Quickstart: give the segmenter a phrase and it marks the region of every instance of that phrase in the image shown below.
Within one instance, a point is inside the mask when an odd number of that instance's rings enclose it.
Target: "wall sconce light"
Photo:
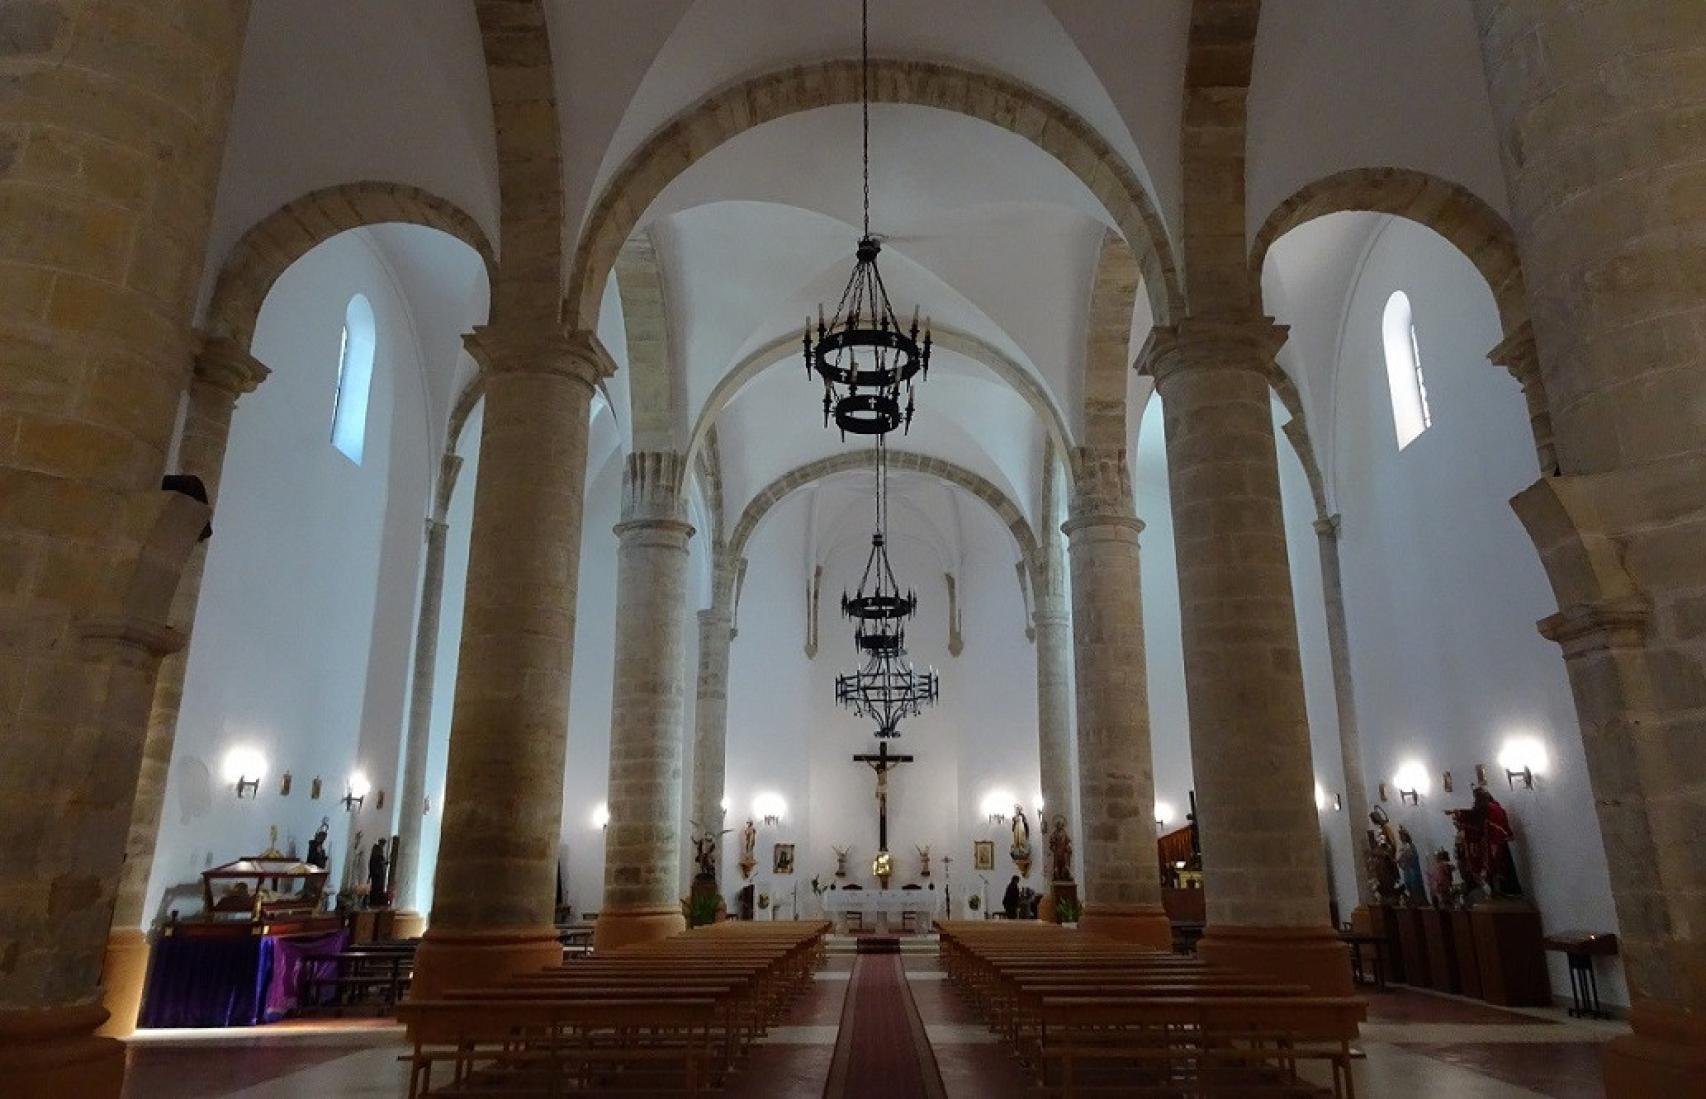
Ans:
[[[764,825],[773,827],[781,823],[786,813],[786,803],[782,796],[773,792],[762,792],[755,797],[752,806],[754,815],[762,819]]]
[[[1008,821],[1007,806],[1017,805],[1017,800],[1004,788],[987,791],[980,803],[980,810],[985,816],[990,826],[1002,826]]]
[[[351,773],[347,781],[346,793],[341,800],[346,810],[353,813],[359,810],[364,804],[366,797],[371,790],[370,782],[362,771],[357,770]]]
[[[607,830],[610,820],[610,815],[607,803],[601,803],[594,808],[591,816],[592,824],[596,829]]]
[[[1332,798],[1334,811],[1338,812],[1343,810],[1342,797],[1340,793],[1335,793]]]
[[[1546,771],[1548,764],[1548,753],[1543,742],[1537,737],[1524,735],[1507,738],[1500,750],[1497,761],[1500,768],[1504,770],[1511,790],[1515,790],[1517,781],[1521,780],[1525,789],[1533,789],[1535,776]]]
[[[1175,808],[1170,802],[1157,800],[1154,805],[1154,819],[1157,826],[1163,827],[1170,823],[1175,818],[1176,812]]]
[[[238,799],[258,797],[259,784],[265,775],[267,764],[266,758],[256,749],[244,746],[229,749],[223,760],[223,777],[233,786]]]
[[[729,811],[730,803],[729,797],[725,796],[720,799],[720,808],[725,814]]]
[[[1421,798],[1429,792],[1430,784],[1428,773],[1422,765],[1415,761],[1407,761],[1401,765],[1393,778],[1392,785],[1397,791],[1401,801],[1413,806],[1418,805]]]
[[[287,771],[282,776],[279,793],[281,797],[286,797],[290,794],[293,780],[291,772]]]
[[[1318,814],[1319,813],[1325,812],[1328,801],[1327,793],[1321,785],[1317,782],[1314,787],[1314,799]]]

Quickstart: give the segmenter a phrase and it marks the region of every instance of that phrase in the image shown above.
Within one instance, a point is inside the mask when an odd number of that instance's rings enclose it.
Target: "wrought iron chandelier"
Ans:
[[[858,716],[874,721],[878,738],[898,738],[901,720],[919,715],[925,706],[935,704],[939,695],[939,680],[933,669],[916,670],[906,655],[905,622],[916,614],[918,599],[912,590],[902,593],[887,556],[887,484],[886,447],[880,435],[874,448],[876,481],[875,522],[871,548],[860,582],[852,595],[842,594],[842,614],[856,623],[855,645],[864,663],[855,671],[836,676],[836,701]]]
[[[927,379],[932,338],[927,320],[921,337],[916,309],[909,327],[903,329],[890,303],[877,262],[881,247],[870,226],[870,149],[868,0],[861,0],[861,81],[863,212],[862,233],[856,247],[854,268],[833,315],[826,322],[821,304],[814,334],[809,316],[802,340],[808,376],[817,375],[824,385],[823,407],[825,427],[833,417],[841,432],[882,437],[898,427],[909,428],[914,414],[914,382],[921,375]]]

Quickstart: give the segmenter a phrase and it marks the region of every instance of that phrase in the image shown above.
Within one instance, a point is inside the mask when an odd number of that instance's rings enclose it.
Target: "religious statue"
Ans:
[[[1453,907],[1454,889],[1454,873],[1450,855],[1443,848],[1436,852],[1433,862],[1428,866],[1428,885],[1432,894],[1433,905],[1442,908]]]
[[[1024,877],[1028,877],[1031,859],[1030,827],[1022,805],[1015,805],[1012,819],[1010,856]]]
[[[874,858],[872,864],[872,874],[878,881],[880,889],[885,890],[889,889],[889,882],[893,872],[893,859],[889,852],[881,851]]]
[[[743,879],[750,879],[751,875],[757,864],[755,852],[757,839],[757,830],[753,821],[748,818],[742,832],[742,855],[738,863]]]
[[[368,903],[369,907],[384,907],[387,886],[388,870],[385,838],[381,837],[374,844],[370,852],[368,869],[369,877]]]
[[[306,864],[325,869],[329,864],[329,857],[326,847],[329,830],[329,818],[323,817],[319,826],[309,843],[306,856],[304,860]]]
[[[1395,857],[1405,895],[1410,904],[1418,906],[1426,905],[1428,900],[1419,853],[1407,828],[1400,826],[1398,830],[1399,844]]]
[[[694,855],[698,868],[698,878],[712,881],[716,880],[716,867],[715,863],[718,840],[718,836],[707,829],[693,839],[695,855]]]
[[[1395,902],[1401,891],[1401,879],[1389,833],[1378,832],[1372,828],[1367,831],[1368,853],[1365,869],[1371,889],[1380,902],[1389,904]]]
[[[1480,887],[1489,897],[1515,898],[1523,896],[1510,846],[1515,832],[1504,809],[1485,787],[1477,786],[1473,793],[1473,804],[1469,809],[1447,810],[1457,829],[1460,868],[1466,889]]]
[[[850,848],[845,847],[831,846],[837,861],[835,873],[836,879],[845,879],[848,875],[847,864]]]
[[[1064,816],[1056,814],[1052,827],[1048,831],[1050,855],[1050,880],[1056,882],[1073,882],[1073,847]]]
[[[919,876],[925,878],[930,877],[930,845],[925,845],[920,847],[916,847],[920,860],[920,871]]]

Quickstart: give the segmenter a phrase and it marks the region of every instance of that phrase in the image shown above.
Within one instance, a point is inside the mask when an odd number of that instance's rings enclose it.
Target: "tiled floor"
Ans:
[[[1621,1024],[1572,1020],[1562,1011],[1497,1009],[1469,1000],[1402,990],[1370,995],[1369,1021],[1362,1028],[1364,1056],[1352,1068],[1359,1096],[1411,1099],[1600,1099],[1599,1052],[1601,1043],[1627,1030]],[[405,1093],[406,1073],[397,1059],[404,1049],[399,1028],[367,1020],[235,1031],[145,1032],[132,1042],[126,1099],[295,1099],[392,1099]],[[724,1094],[741,1099],[814,1099],[822,1094],[830,1067],[853,959],[834,957],[757,1047]],[[949,1099],[1022,1099],[1026,1080],[1006,1051],[968,1009],[931,957],[907,956],[904,961],[910,989],[934,1051]]]

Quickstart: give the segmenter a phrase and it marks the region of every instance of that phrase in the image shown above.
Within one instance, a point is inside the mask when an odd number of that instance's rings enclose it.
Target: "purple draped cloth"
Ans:
[[[296,1007],[303,970],[329,964],[303,962],[303,955],[341,951],[349,941],[346,931],[309,936],[256,936],[232,938],[163,937],[154,945],[139,1027],[161,1028],[250,1026],[277,1020]]]
[[[308,955],[336,953],[347,949],[349,938],[347,930],[312,936],[273,937],[271,973],[266,991],[264,1015],[265,1022],[275,1022],[292,1013],[300,1004],[299,999],[304,990],[304,981],[310,977],[334,976],[337,963],[307,961]]]

